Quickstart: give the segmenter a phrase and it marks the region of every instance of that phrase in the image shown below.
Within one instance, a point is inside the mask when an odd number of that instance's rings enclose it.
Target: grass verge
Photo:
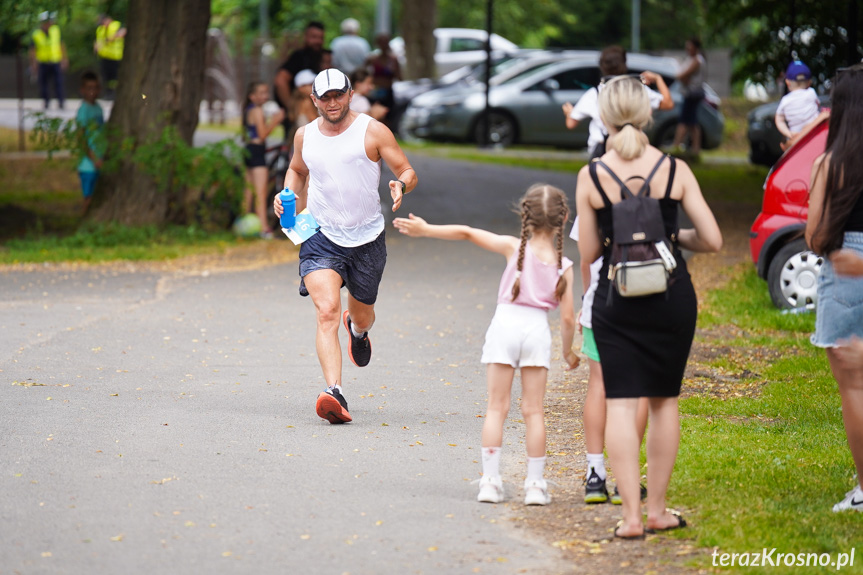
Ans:
[[[481,150],[472,145],[407,143],[402,145],[408,151],[451,159],[487,164],[571,173],[576,174],[587,162],[574,152],[537,148],[509,148],[505,150]],[[713,163],[708,158],[704,162],[690,165],[707,200],[761,205],[763,185],[768,172],[768,168],[747,163]]]
[[[672,503],[685,504],[693,528],[675,536],[696,539],[699,546],[715,549],[719,553],[759,553],[776,547],[778,553],[832,553],[849,553],[859,540],[859,515],[852,513],[833,514],[831,508],[852,486],[853,463],[844,434],[839,394],[823,351],[809,344],[808,337],[814,329],[814,315],[784,315],[772,307],[764,285],[749,265],[737,267],[730,283],[710,293],[699,318],[700,334],[709,333],[707,345],[712,348],[730,347],[739,353],[721,354],[706,362],[719,372],[738,374],[739,385],[750,392],[728,392],[720,395],[700,393],[681,399],[682,439],[671,491]],[[737,565],[733,572],[760,573],[764,568]],[[795,567],[795,572],[823,572],[823,568]],[[700,560],[700,567],[712,566],[712,557]]]
[[[82,197],[73,159],[0,159],[0,180],[3,184],[0,194],[0,264],[34,263],[68,261],[97,262],[119,260],[162,260],[197,254],[219,253],[229,247],[244,243],[229,232],[206,232],[199,228],[178,226],[131,228],[114,224],[81,223]]]
[[[231,246],[236,245],[238,241],[230,232],[207,232],[195,227],[171,226],[163,227],[147,226],[134,228],[112,223],[106,224],[84,223],[70,235],[59,236],[41,233],[39,229],[32,230],[23,237],[9,240],[0,248],[0,264],[9,264],[76,261],[81,262],[164,260],[211,252],[220,252]]]

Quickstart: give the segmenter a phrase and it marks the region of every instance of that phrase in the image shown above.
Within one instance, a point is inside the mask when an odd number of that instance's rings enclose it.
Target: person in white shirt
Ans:
[[[785,82],[789,92],[781,99],[775,115],[774,121],[777,129],[787,140],[781,144],[783,150],[794,144],[809,125],[818,123],[829,115],[829,111],[820,112],[820,102],[815,91],[811,86],[811,71],[802,61],[796,60],[790,63],[786,71]]]
[[[600,157],[605,151],[605,141],[608,135],[599,115],[598,98],[601,83],[599,87],[589,89],[579,100],[574,107],[569,101],[562,106],[568,129],[575,129],[581,121],[590,118],[588,144],[588,148],[591,158]],[[617,45],[606,47],[600,54],[599,66],[603,79],[628,73],[625,48]],[[658,91],[649,90],[651,108],[664,110],[673,108],[674,103],[667,87],[662,77],[655,73],[646,71],[641,73],[642,80],[647,84],[655,85]]]
[[[347,18],[341,24],[340,28],[343,35],[335,38],[331,43],[330,47],[333,59],[332,66],[350,76],[354,71],[363,66],[371,50],[368,41],[358,35],[360,30],[360,24],[355,18]]]
[[[299,255],[300,295],[311,295],[317,315],[316,348],[327,389],[319,394],[316,403],[316,414],[334,424],[352,421],[342,390],[342,357],[339,339],[339,325],[344,324],[349,336],[348,355],[357,367],[368,366],[372,351],[368,333],[375,319],[375,304],[386,261],[385,226],[378,189],[381,175],[381,162],[385,162],[395,176],[389,183],[394,212],[402,205],[403,195],[417,187],[417,176],[389,128],[367,115],[352,111],[349,106],[353,93],[349,79],[340,70],[330,68],[321,72],[315,77],[311,96],[320,116],[297,130],[294,140],[294,152],[283,186],[296,194],[296,214],[307,208],[319,225],[319,230],[302,244]],[[344,286],[348,289],[347,308],[342,314],[340,290]],[[274,211],[279,217],[284,210],[278,193],[274,200]]]

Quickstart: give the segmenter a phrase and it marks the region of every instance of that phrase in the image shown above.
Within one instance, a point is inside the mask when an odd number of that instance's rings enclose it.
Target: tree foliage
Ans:
[[[98,15],[107,13],[124,23],[129,0],[0,0],[0,35],[2,39],[0,50],[5,53],[11,53],[28,45],[30,33],[39,26],[38,15],[44,11],[57,11],[57,24],[61,27],[62,36],[68,52],[71,71],[95,69],[97,65],[96,55],[92,54]]]
[[[832,77],[836,69],[859,61],[863,55],[858,39],[853,47],[849,41],[863,22],[863,4],[853,0],[838,0],[830,3],[817,0],[752,0],[733,2],[722,0],[705,0],[708,6],[709,22],[711,30],[727,30],[733,37],[733,53],[735,61],[734,79],[749,79],[767,83],[781,76],[790,61],[796,57],[804,61],[810,68],[817,79],[823,81]]]

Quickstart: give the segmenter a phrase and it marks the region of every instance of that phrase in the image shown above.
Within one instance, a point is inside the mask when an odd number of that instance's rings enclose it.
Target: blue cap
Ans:
[[[786,71],[786,79],[800,81],[810,80],[812,76],[809,68],[801,61],[797,60],[790,63]]]

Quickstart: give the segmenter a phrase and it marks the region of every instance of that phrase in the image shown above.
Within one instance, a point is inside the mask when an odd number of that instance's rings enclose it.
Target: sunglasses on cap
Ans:
[[[600,81],[600,85],[605,85],[612,80],[619,78],[637,78],[642,84],[646,84],[645,80],[640,73],[630,73],[626,74],[616,75],[611,75],[603,76]]]

